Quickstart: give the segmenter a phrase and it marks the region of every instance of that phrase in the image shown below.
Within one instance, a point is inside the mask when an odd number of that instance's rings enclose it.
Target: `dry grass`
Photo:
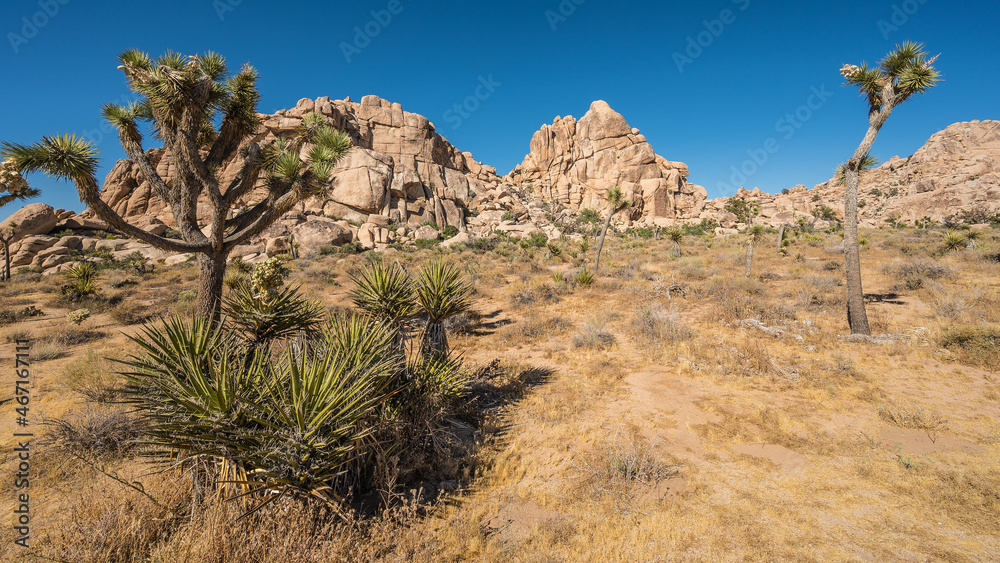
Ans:
[[[743,276],[741,239],[687,237],[680,259],[670,259],[670,241],[609,238],[595,284],[574,288],[572,278],[594,251],[569,256],[579,245],[560,242],[560,256],[500,241],[477,252],[403,251],[386,255],[409,269],[439,254],[465,265],[475,285],[477,315],[454,322],[452,347],[463,353],[474,377],[469,408],[482,413],[482,432],[467,461],[469,489],[449,493],[433,504],[414,504],[404,490],[394,514],[337,517],[312,507],[285,503],[239,522],[231,507],[208,504],[191,515],[189,477],[175,472],[156,474],[129,454],[100,467],[128,482],[137,482],[164,507],[64,454],[39,452],[37,492],[46,502],[37,515],[37,557],[71,561],[823,561],[993,561],[1000,550],[1000,424],[996,323],[1000,323],[997,233],[991,230],[978,249],[937,256],[938,236],[904,230],[865,233],[871,242],[862,252],[866,292],[888,297],[867,307],[874,331],[911,335],[890,345],[850,344],[836,338],[847,332],[839,257],[826,251],[841,242],[837,235],[812,234],[794,239],[785,258],[760,245],[751,280]],[[127,351],[113,308],[95,312],[82,329],[103,332],[107,339],[83,343],[65,330],[67,308],[46,307],[52,296],[21,280],[0,287],[0,295],[38,306],[46,315],[5,325],[0,336],[30,335],[37,345],[62,341],[66,356],[39,362],[38,414],[79,424],[80,394],[105,402],[117,384],[96,345]],[[323,256],[297,268],[298,282],[332,311],[348,307],[343,280],[370,256]],[[176,297],[195,288],[196,270],[188,264],[125,286],[132,301],[191,308]],[[880,435],[889,431],[931,436],[919,451],[888,444]],[[687,297],[656,295],[655,280],[674,280],[690,288]],[[0,560],[24,555],[10,550],[11,530],[1,537]],[[3,417],[0,433],[10,436],[13,424]],[[772,332],[739,321],[755,318]],[[10,497],[0,500],[0,510],[10,510]]]

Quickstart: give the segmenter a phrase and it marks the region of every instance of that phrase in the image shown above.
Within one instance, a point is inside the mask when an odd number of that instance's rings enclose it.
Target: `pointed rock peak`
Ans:
[[[596,100],[590,105],[589,111],[596,114],[618,114],[610,106],[608,103],[602,100]]]

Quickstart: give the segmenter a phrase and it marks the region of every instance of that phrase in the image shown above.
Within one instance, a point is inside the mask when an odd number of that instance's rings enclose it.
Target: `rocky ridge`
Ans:
[[[825,205],[842,217],[844,188],[834,178],[811,189],[799,185],[774,195],[742,188],[733,196],[708,201],[703,187],[688,183],[688,166],[658,156],[643,136],[605,103],[597,100],[580,120],[559,117],[534,134],[526,159],[505,177],[448,143],[424,116],[403,111],[401,106],[371,95],[358,102],[325,98],[299,100],[297,107],[262,116],[262,129],[253,140],[260,142],[293,135],[307,113],[318,110],[334,125],[350,133],[355,145],[336,171],[326,198],[306,201],[275,224],[261,237],[231,253],[252,262],[295,247],[305,256],[317,253],[321,247],[356,242],[365,248],[383,249],[389,244],[441,238],[439,228],[452,227],[460,233],[443,244],[450,245],[499,232],[521,239],[540,232],[551,240],[564,236],[561,228],[583,209],[603,210],[607,191],[617,184],[634,204],[619,216],[619,226],[676,224],[715,220],[728,232],[739,226],[737,217],[724,209],[731,199],[742,199],[758,210],[757,220],[775,226],[803,221],[820,229],[828,225],[816,213]],[[923,147],[907,159],[895,157],[861,177],[861,227],[877,227],[890,219],[909,223],[927,217],[939,221],[962,210],[985,206],[996,212],[1000,194],[1000,121],[976,121],[954,124],[932,136]],[[99,232],[110,230],[88,210],[79,215],[34,202],[0,223],[21,225],[11,247],[12,267],[33,266],[53,274],[67,267],[71,254],[102,249],[117,258],[138,252],[151,261],[182,262],[188,255],[174,256],[137,241],[103,239]],[[102,198],[127,219],[158,234],[167,233],[173,220],[169,209],[158,199],[130,161],[119,161],[106,179]],[[147,151],[158,172],[169,179],[174,174],[172,156],[162,148]],[[233,162],[222,170],[223,186],[236,172]]]

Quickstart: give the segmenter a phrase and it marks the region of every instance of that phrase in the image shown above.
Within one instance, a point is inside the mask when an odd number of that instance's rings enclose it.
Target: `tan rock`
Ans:
[[[47,204],[39,203],[33,203],[24,206],[2,221],[0,221],[0,228],[6,229],[13,223],[17,225],[12,241],[17,241],[32,235],[43,235],[49,233],[58,223],[58,217],[53,208]]]

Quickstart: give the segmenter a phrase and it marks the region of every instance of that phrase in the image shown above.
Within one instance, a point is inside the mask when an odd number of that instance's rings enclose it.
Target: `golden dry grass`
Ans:
[[[847,343],[837,338],[847,332],[837,234],[799,238],[781,258],[766,240],[756,252],[753,278],[743,278],[742,240],[688,237],[676,259],[667,240],[610,238],[594,285],[573,286],[574,274],[594,256],[565,240],[558,255],[502,242],[495,251],[443,253],[462,267],[474,286],[476,313],[451,343],[471,364],[484,365],[498,357],[510,374],[538,370],[532,381],[505,376],[514,401],[489,415],[467,486],[429,506],[405,505],[387,517],[324,518],[291,504],[238,524],[225,506],[172,518],[142,496],[59,452],[38,452],[33,555],[71,561],[981,561],[998,560],[1000,540],[1000,372],[982,361],[985,352],[943,345],[956,328],[1000,323],[1000,264],[992,259],[1000,242],[993,230],[977,250],[939,255],[934,235],[906,230],[870,232],[862,257],[873,328],[896,336],[886,344]],[[65,356],[36,364],[36,414],[54,418],[82,408],[81,382],[105,387],[114,383],[92,349],[116,356],[127,347],[119,324],[108,310],[91,316],[83,328],[106,333],[97,343],[70,345]],[[293,279],[333,311],[348,305],[349,276],[375,255],[325,257],[293,263]],[[0,290],[0,296],[41,307],[47,315],[0,328],[0,347],[16,331],[41,339],[64,331],[66,310],[47,306],[53,295],[16,281]],[[143,299],[163,311],[187,312],[191,306],[176,296],[194,287],[195,269],[188,264],[138,281],[128,299]],[[105,461],[107,471],[141,483],[157,499],[183,501],[187,481],[176,474],[149,475],[149,466],[127,459]],[[442,250],[386,253],[409,270]],[[0,559],[27,556],[11,547],[12,531],[5,527]],[[661,291],[674,281],[687,287],[687,297]],[[12,416],[0,417],[0,435],[11,436]],[[0,511],[10,514],[12,492],[0,499]],[[902,273],[896,265],[920,262]],[[9,475],[10,459],[0,469]]]

